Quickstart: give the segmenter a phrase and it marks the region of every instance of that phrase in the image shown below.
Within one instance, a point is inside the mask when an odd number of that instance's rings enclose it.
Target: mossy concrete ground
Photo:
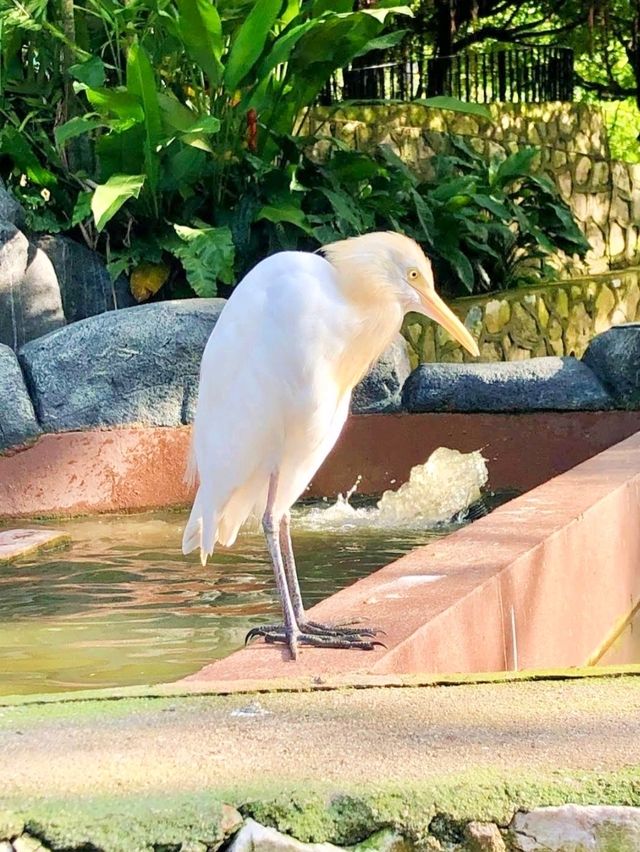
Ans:
[[[403,687],[348,688],[254,694],[106,698],[48,702],[0,702],[0,750],[3,766],[0,837],[15,836],[24,825],[30,834],[47,840],[49,848],[126,850],[178,847],[179,842],[198,841],[213,846],[231,812],[222,808],[222,802],[301,840],[352,845],[388,825],[426,848],[434,841],[454,842],[468,820],[486,820],[506,826],[516,810],[563,803],[640,805],[640,678],[629,674],[619,677]]]

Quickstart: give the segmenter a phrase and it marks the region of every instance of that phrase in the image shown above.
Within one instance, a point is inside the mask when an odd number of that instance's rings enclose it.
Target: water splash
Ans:
[[[479,451],[466,454],[442,447],[435,450],[425,463],[412,468],[408,481],[404,483],[395,491],[385,491],[376,506],[356,508],[349,502],[359,484],[360,478],[346,495],[339,495],[336,502],[326,507],[315,507],[296,512],[296,527],[310,530],[403,529],[423,530],[452,520],[481,497],[481,491],[488,481],[487,463]]]

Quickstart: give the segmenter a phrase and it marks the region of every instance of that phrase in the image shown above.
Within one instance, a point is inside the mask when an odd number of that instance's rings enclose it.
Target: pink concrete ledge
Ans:
[[[640,412],[610,411],[518,414],[446,414],[357,415],[350,418],[338,444],[317,475],[307,493],[311,496],[332,496],[350,488],[361,474],[361,493],[377,494],[408,477],[412,465],[423,463],[437,446],[448,446],[465,452],[481,449],[488,461],[491,487],[527,490],[566,470],[640,429]],[[190,428],[127,428],[43,435],[35,444],[11,455],[0,456],[0,517],[64,516],[104,512],[121,512],[187,505],[192,496],[182,481],[190,442]]]
[[[257,643],[179,682],[181,686],[201,689],[204,683],[256,682],[271,678],[321,679],[325,676],[501,671],[581,665],[640,600],[640,433],[636,434],[507,504],[486,517],[442,540],[417,550],[325,600],[309,611],[315,620],[331,621],[362,617],[385,630],[387,648],[369,652],[302,648],[298,661],[290,662],[286,649]]]

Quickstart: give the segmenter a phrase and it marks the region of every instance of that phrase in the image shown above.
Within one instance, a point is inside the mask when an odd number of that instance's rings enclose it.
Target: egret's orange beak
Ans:
[[[455,339],[473,355],[477,357],[480,354],[477,343],[469,331],[460,320],[434,291],[427,292],[421,291],[420,296],[424,313],[439,324]]]

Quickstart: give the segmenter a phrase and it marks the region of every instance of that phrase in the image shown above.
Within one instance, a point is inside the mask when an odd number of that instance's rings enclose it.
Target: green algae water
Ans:
[[[187,513],[157,513],[133,516],[96,518],[44,524],[49,528],[59,527],[71,533],[73,543],[69,549],[50,552],[0,567],[0,694],[39,693],[173,681],[240,647],[249,627],[280,620],[280,610],[264,540],[258,533],[242,533],[233,549],[217,551],[204,569],[195,555],[184,557],[179,548]],[[378,529],[358,530],[346,522],[341,529],[294,529],[294,542],[303,597],[309,606],[421,544],[445,534],[446,530],[390,532]]]

